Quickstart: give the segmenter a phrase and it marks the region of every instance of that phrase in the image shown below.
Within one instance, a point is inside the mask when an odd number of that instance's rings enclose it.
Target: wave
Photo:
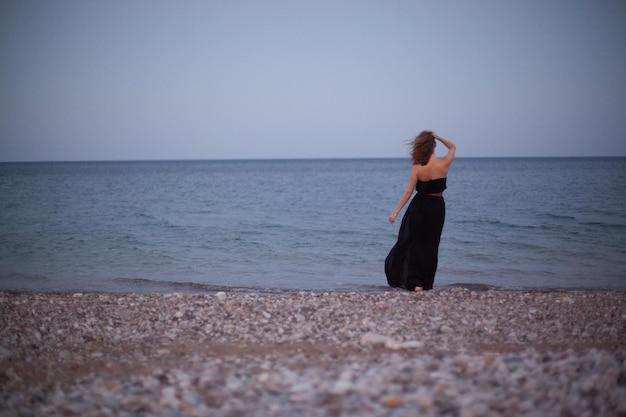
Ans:
[[[132,289],[142,292],[156,292],[160,293],[173,292],[207,293],[218,292],[241,293],[248,294],[255,293],[274,294],[298,292],[304,290],[297,288],[275,288],[255,286],[231,286],[208,284],[186,281],[188,282],[167,281],[155,280],[144,278],[131,278],[119,277],[112,280],[122,285],[121,291],[126,292]]]
[[[565,215],[550,213],[546,213],[539,217],[541,217],[549,219],[560,220],[577,220],[576,216]]]
[[[144,278],[131,278],[119,277],[112,280],[123,285],[119,292],[132,292],[131,289],[142,293],[151,292],[163,293],[174,292],[199,293],[211,293],[220,292],[250,294],[293,294],[303,292],[310,292],[357,293],[378,293],[399,290],[385,285],[359,284],[346,283],[338,285],[331,289],[327,288],[278,287],[246,286],[233,286],[206,284],[191,282],[162,281]]]
[[[256,286],[234,286],[205,284],[194,282],[163,281],[144,278],[128,278],[121,277],[113,279],[116,282],[146,289],[151,288],[153,291],[159,287],[163,293],[172,292],[207,293],[224,292],[228,293],[257,294],[292,294],[304,292],[358,293],[406,292],[405,290],[391,287],[387,285],[363,284],[340,284],[332,289],[326,288],[314,288],[304,289],[300,287],[286,288],[276,288]],[[493,290],[503,290],[508,289],[504,287],[476,282],[457,282],[449,284],[436,285],[434,290],[444,291],[456,288],[463,288],[478,292],[483,292]]]
[[[626,228],[626,224],[613,223],[609,222],[593,221],[588,221],[579,223],[583,226],[588,226],[604,228],[614,229],[622,229]]]
[[[492,285],[477,283],[465,283],[459,282],[457,283],[449,284],[441,286],[440,288],[445,289],[462,288],[477,292],[484,292],[492,290],[501,290],[502,287]]]
[[[40,283],[46,281],[50,281],[50,278],[44,275],[38,274],[9,273],[5,274],[0,274],[0,281],[6,282],[7,281],[18,281],[24,283]]]

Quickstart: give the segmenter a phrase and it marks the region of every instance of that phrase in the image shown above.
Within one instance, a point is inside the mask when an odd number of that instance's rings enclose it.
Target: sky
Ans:
[[[134,0],[61,0],[57,1],[3,0],[0,4],[0,161],[148,160],[197,159],[350,158],[407,157],[407,142],[422,130],[431,129],[457,144],[457,156],[472,157],[558,156],[626,156],[626,3],[622,0],[477,0],[473,1],[323,0],[220,0],[184,1]]]

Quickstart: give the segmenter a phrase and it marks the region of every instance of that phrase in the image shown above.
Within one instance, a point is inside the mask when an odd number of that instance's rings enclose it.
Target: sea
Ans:
[[[401,218],[392,224],[387,219],[406,187],[411,167],[409,159],[305,159],[301,160],[229,160],[0,163],[0,291],[140,293],[213,292],[275,293],[301,291],[381,292],[398,290],[387,287],[383,261],[396,240]],[[439,266],[435,280],[435,290],[461,285],[477,288],[510,289],[577,289],[626,290],[626,158],[457,158],[450,168],[445,196],[446,218],[439,251]]]

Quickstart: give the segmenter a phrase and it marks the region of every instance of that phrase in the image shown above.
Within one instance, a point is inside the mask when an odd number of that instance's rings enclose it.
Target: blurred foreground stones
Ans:
[[[464,287],[426,292],[338,293],[304,292],[277,295],[249,294],[66,294],[0,293],[0,415],[5,416],[371,416],[626,416],[626,293],[603,291],[473,291]]]

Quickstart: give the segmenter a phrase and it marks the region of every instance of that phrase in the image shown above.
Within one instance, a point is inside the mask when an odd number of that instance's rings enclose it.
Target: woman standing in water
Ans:
[[[402,219],[397,242],[392,248],[385,261],[385,271],[389,286],[402,288],[412,291],[428,290],[432,289],[438,261],[438,249],[445,218],[445,203],[443,198],[448,170],[453,160],[456,148],[454,144],[428,129],[422,132],[413,140],[411,156],[413,164],[408,185],[397,206],[389,217],[389,222],[394,222],[398,214],[407,202],[415,189],[418,193],[411,202]],[[449,151],[443,158],[438,158],[435,154],[436,140],[440,141]]]

